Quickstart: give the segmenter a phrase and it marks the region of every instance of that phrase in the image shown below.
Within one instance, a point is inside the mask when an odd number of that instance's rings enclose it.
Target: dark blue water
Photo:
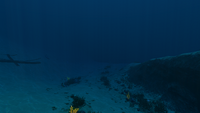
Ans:
[[[196,51],[200,49],[200,6],[200,0],[10,0],[0,0],[0,34],[2,43],[11,48],[14,43],[25,52],[29,52],[33,51],[37,54],[48,56],[51,60],[56,60],[61,62],[66,61],[78,62],[90,60],[100,62],[119,63],[142,62],[146,61],[152,58],[175,55],[183,53]],[[9,45],[5,44],[13,43]]]

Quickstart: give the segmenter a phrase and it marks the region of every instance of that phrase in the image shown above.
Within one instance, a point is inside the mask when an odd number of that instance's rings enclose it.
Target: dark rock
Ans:
[[[61,86],[65,87],[70,85],[73,84],[79,84],[80,82],[81,77],[76,77],[78,78],[71,78],[68,80],[62,83],[61,82]]]
[[[128,81],[138,85],[140,85],[149,90],[159,94],[163,95],[161,99],[171,102],[175,107],[175,109],[183,113],[193,112],[194,113],[200,112],[200,58],[200,51],[198,52],[183,54],[178,56],[172,57],[168,57],[156,59],[153,59],[130,68],[128,72]]]
[[[81,111],[76,112],[78,113],[87,113],[85,111],[81,110]]]
[[[100,73],[103,74],[101,75],[109,74],[109,71],[104,71]]]
[[[72,106],[75,108],[79,108],[85,106],[86,102],[85,103],[85,98],[83,97],[76,96],[74,95],[69,96],[73,99]]]
[[[100,79],[106,87],[110,87],[111,86],[110,82],[106,76],[102,76]]]

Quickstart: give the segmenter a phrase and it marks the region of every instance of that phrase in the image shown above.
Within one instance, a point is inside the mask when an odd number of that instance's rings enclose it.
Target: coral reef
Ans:
[[[79,109],[80,108],[75,108],[74,110],[72,106],[71,105],[69,113],[77,113]]]

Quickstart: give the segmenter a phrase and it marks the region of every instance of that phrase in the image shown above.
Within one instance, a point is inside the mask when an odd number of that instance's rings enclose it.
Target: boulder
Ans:
[[[184,113],[192,112],[196,113],[200,113],[200,51],[196,51],[198,52],[195,52],[183,54],[176,56],[165,57],[153,59],[135,66],[130,67],[128,71],[128,81],[137,85],[142,85],[145,89],[162,95],[161,99],[170,102],[173,107],[171,108]]]

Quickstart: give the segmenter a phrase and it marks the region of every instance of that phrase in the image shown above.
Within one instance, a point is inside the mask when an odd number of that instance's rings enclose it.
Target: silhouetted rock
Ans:
[[[177,110],[183,113],[193,112],[195,113],[199,113],[200,111],[200,51],[191,53],[183,54],[182,54],[178,56],[170,57],[166,57],[154,59],[151,60],[140,64],[130,68],[128,72],[129,74],[128,80],[133,83],[142,86],[148,90],[152,91],[156,93],[162,94],[162,98],[161,99],[171,102],[176,109]]]

